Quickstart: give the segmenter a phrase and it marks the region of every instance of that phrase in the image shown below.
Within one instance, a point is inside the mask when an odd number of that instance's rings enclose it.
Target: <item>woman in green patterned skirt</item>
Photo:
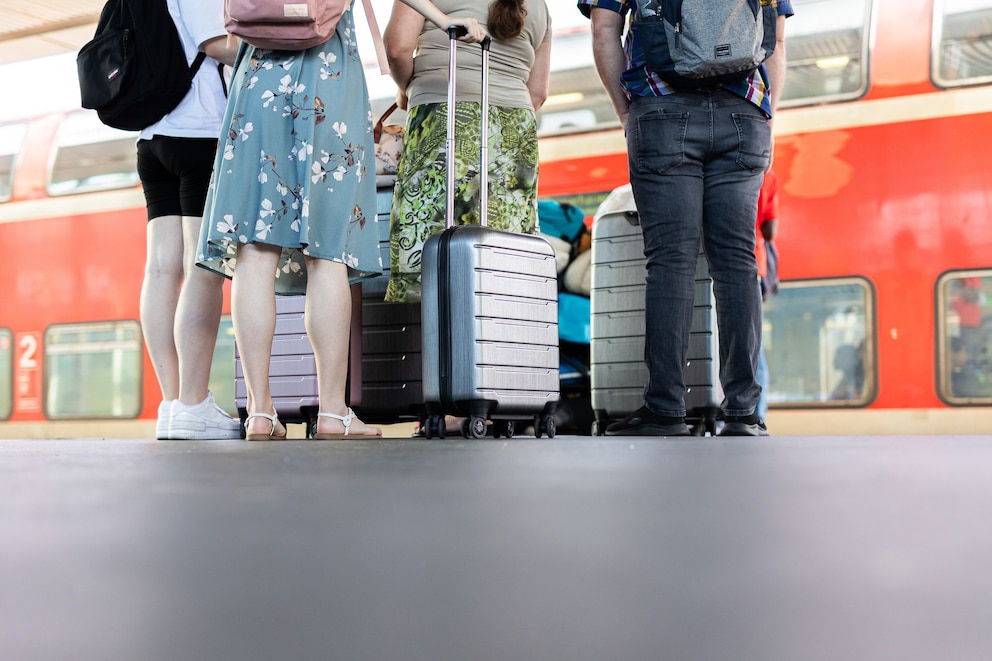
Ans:
[[[410,107],[403,152],[398,169],[390,221],[390,278],[385,299],[394,302],[419,302],[421,295],[421,254],[428,237],[444,229],[446,205],[446,152],[449,39],[445,31],[426,21],[422,16],[396,1],[385,34],[391,73],[399,88],[397,99],[400,108]],[[490,51],[488,165],[489,186],[488,223],[495,229],[527,233],[537,232],[537,204],[538,145],[535,112],[547,97],[550,66],[551,20],[544,0],[495,0],[490,4],[464,0],[434,0],[441,11],[477,18],[494,39]],[[479,224],[480,146],[481,48],[465,47],[458,50],[454,216],[456,224]]]

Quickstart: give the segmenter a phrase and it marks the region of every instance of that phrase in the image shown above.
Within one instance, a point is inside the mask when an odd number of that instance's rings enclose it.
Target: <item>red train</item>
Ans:
[[[764,340],[771,376],[769,426],[774,434],[826,434],[988,433],[992,426],[992,165],[992,0],[792,0],[797,15],[787,21],[788,76],[781,110],[775,121],[775,164],[781,196],[779,247],[782,287],[765,309]],[[0,243],[4,252],[0,292],[0,436],[150,436],[159,397],[138,324],[138,296],[144,261],[144,211],[133,163],[133,136],[102,128],[91,114],[73,110],[0,125]],[[550,99],[541,112],[540,195],[580,204],[590,216],[608,192],[628,181],[623,136],[593,67],[588,29],[556,34]],[[233,336],[225,316],[215,359],[212,388],[220,400],[233,407]],[[387,105],[391,91],[377,78],[372,85],[375,112]]]

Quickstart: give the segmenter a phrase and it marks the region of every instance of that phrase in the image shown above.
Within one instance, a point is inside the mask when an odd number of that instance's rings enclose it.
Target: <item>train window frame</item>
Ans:
[[[934,288],[936,338],[935,357],[935,381],[939,400],[952,407],[987,406],[992,403],[992,268],[945,271],[938,277]],[[966,353],[962,358],[967,358],[969,341],[963,338],[960,315],[954,308],[954,298],[951,284],[960,281],[966,290],[964,282],[978,277],[983,280],[981,294],[985,294],[984,312],[979,311],[979,318],[988,320],[980,322],[977,341],[984,342],[985,359],[981,360],[969,360],[961,366],[962,370],[952,370],[961,375],[963,368],[969,368],[967,373],[977,379],[977,386],[982,394],[958,395],[953,390],[951,362],[957,352],[951,349],[951,339],[962,338],[960,349]]]
[[[46,179],[46,191],[50,196],[55,197],[109,190],[133,188],[139,185],[136,160],[136,144],[139,132],[124,131],[104,125],[93,110],[77,110],[65,114],[61,119],[50,150]],[[109,163],[126,163],[129,167],[116,171],[92,173],[93,163],[79,165],[75,154],[70,158],[72,165],[67,171],[84,170],[91,173],[75,178],[60,178],[60,157],[71,149],[86,147],[98,149],[100,144],[111,144],[130,145],[128,151],[110,152],[116,156]],[[89,158],[98,165],[106,162],[99,159],[102,154],[89,153]]]
[[[142,410],[145,353],[140,321],[132,319],[125,319],[53,324],[45,329],[42,346],[43,366],[43,410],[46,418],[52,420],[137,419]],[[116,377],[110,381],[117,385],[109,391],[110,404],[102,408],[82,405],[70,410],[65,405],[59,406],[56,399],[63,391],[75,393],[77,403],[83,397],[97,397],[100,403],[105,383],[101,380],[107,370],[95,369],[87,357],[93,358],[111,352],[110,374]],[[64,376],[58,369],[58,359],[60,355],[80,356],[84,358],[81,367],[70,371],[67,380],[70,385],[63,389],[56,381]],[[109,340],[101,338],[90,341],[85,339],[63,344],[57,341],[60,334],[74,334],[96,333],[110,331],[112,336]],[[121,370],[121,378],[117,378],[114,361],[123,362],[124,357],[131,361],[127,371]],[[86,388],[90,379],[100,380],[100,388]],[[77,349],[91,345],[95,350],[88,352]]]
[[[817,17],[808,18],[803,12],[803,2],[814,3],[825,2],[833,5],[835,0],[793,0],[795,15],[786,20],[786,49],[788,55],[786,65],[786,82],[778,105],[779,109],[852,101],[864,97],[870,88],[870,68],[871,44],[873,43],[878,9],[876,0],[850,0],[864,3],[857,52],[858,64],[850,69],[859,72],[859,85],[851,90],[831,93],[811,94],[792,97],[789,92],[804,87],[796,79],[802,67],[809,67],[823,71],[830,71],[849,67],[852,59],[847,55],[819,54],[813,51],[821,50],[840,39],[824,40],[826,47],[813,42],[810,47],[810,56],[801,56],[794,52],[806,45],[801,43],[803,32],[796,35],[796,24],[803,25],[807,19],[815,25],[823,25],[825,21]],[[849,14],[832,6],[825,16],[833,18],[841,17]],[[817,34],[813,30],[808,34]]]
[[[762,341],[769,370],[769,383],[768,404],[770,409],[840,409],[867,408],[878,396],[876,325],[877,315],[877,293],[872,282],[863,276],[845,276],[841,277],[780,281],[778,294],[764,304]],[[783,375],[784,370],[775,368],[778,362],[791,365],[793,370],[801,362],[777,357],[781,352],[776,352],[774,344],[777,338],[772,329],[777,308],[790,298],[789,291],[847,287],[857,286],[863,292],[861,297],[863,324],[860,340],[845,340],[843,345],[829,338],[824,342],[823,335],[838,334],[828,326],[830,318],[840,318],[833,312],[823,312],[823,323],[816,329],[819,336],[818,365],[814,380],[821,384],[814,397],[801,398],[802,394],[790,398],[784,388],[776,388],[777,382],[785,378],[795,379],[796,375]],[[860,358],[863,371],[860,395],[848,398],[836,398],[832,396],[838,385],[833,377],[840,348],[845,345],[854,350],[853,358]],[[801,322],[808,317],[790,311],[782,314],[783,318],[795,322]],[[794,298],[808,306],[813,296],[807,293]],[[799,377],[809,380],[809,376],[799,372]]]
[[[13,198],[15,179],[23,152],[23,148],[27,135],[29,126],[28,122],[20,121],[0,125],[0,159],[10,157],[10,167],[6,170],[0,169],[0,203],[5,203]]]
[[[944,73],[945,64],[950,57],[945,57],[945,30],[949,14],[945,12],[945,7],[949,0],[934,0],[931,27],[930,76],[932,84],[939,89],[951,89],[992,84],[992,58],[988,58],[988,74],[955,78],[947,77]],[[992,45],[992,1],[986,0],[986,7],[976,7],[973,11],[987,10],[988,16],[989,30],[983,43]],[[968,25],[975,25],[975,20],[968,20]],[[958,55],[966,59],[959,50]]]
[[[0,421],[8,420],[13,416],[14,388],[14,335],[11,329],[5,327],[0,329]]]

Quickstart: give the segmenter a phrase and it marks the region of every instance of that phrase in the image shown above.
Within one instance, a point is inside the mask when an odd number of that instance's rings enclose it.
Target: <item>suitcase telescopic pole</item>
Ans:
[[[454,227],[455,162],[455,113],[456,102],[457,42],[458,37],[468,33],[462,26],[449,26],[448,31],[450,44],[449,53],[449,73],[446,160],[446,188],[446,228]],[[487,35],[481,43],[482,51],[482,60],[481,75],[482,93],[480,113],[480,139],[481,143],[480,156],[480,225],[484,227],[488,225],[488,108],[489,104],[488,83],[488,73],[491,38]]]

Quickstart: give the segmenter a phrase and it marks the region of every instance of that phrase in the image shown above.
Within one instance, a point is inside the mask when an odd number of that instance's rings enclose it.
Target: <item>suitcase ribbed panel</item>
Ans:
[[[319,405],[316,376],[316,366],[311,344],[306,334],[304,319],[305,296],[277,296],[276,301],[276,324],[269,369],[270,373],[270,387],[276,411],[284,422],[295,423],[307,421],[308,416],[304,409],[311,409],[314,413]],[[235,398],[237,407],[244,410],[247,406],[247,392],[239,350],[235,346]]]
[[[423,403],[422,382],[422,361],[420,305],[387,303],[366,298],[363,303],[363,358],[362,405],[359,410],[366,419],[388,421],[418,415],[416,409]]]
[[[594,411],[609,418],[623,417],[643,405],[643,390],[649,376],[644,361],[644,319],[646,260],[643,254],[643,241],[640,228],[630,222],[637,214],[622,211],[604,215],[594,223],[592,235],[591,336],[590,358],[591,402]],[[695,301],[685,370],[686,394],[685,400],[688,417],[697,417],[718,408],[723,398],[719,377],[719,358],[716,315],[710,276],[705,256],[701,253],[697,261],[694,292]]]
[[[549,244],[540,237],[508,233],[475,226],[461,226],[430,238],[425,246],[423,261],[424,393],[426,402],[443,406],[446,413],[463,414],[473,413],[506,418],[529,416],[547,411],[559,398],[559,368],[557,310],[558,285],[554,254]],[[440,251],[446,251],[447,281],[439,282]],[[447,323],[439,317],[443,307],[450,311]],[[450,348],[445,348],[444,339],[450,340]]]

